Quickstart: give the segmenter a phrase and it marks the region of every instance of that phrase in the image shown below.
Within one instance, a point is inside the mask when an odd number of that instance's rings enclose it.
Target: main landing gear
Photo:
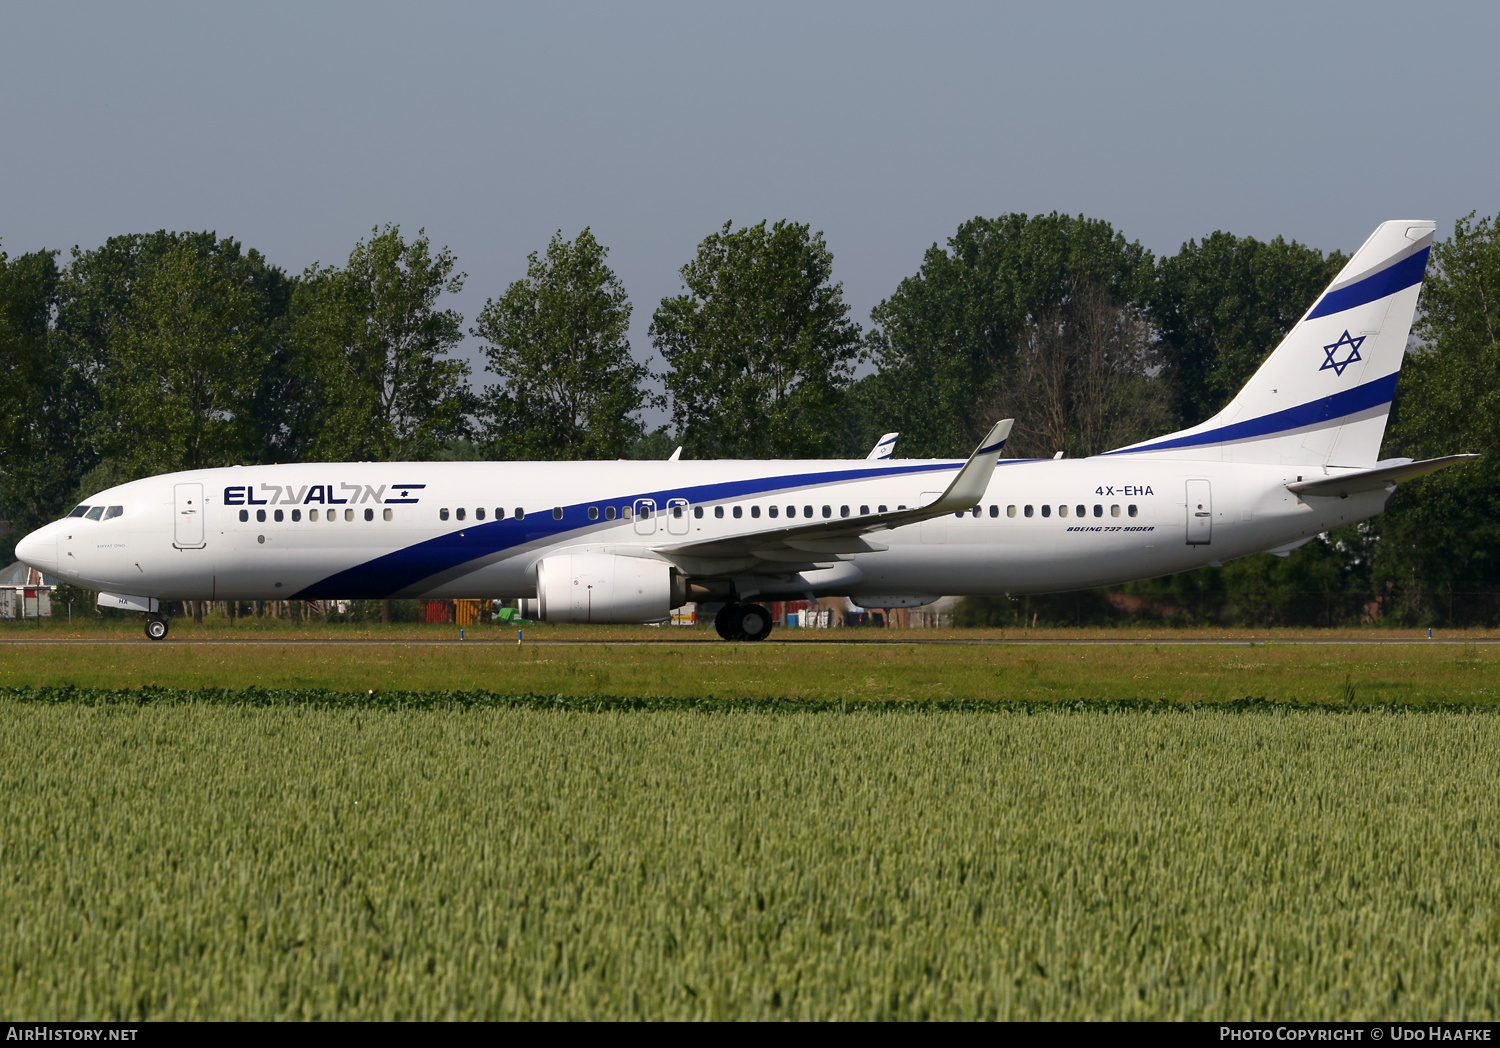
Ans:
[[[762,641],[772,632],[773,621],[769,612],[762,605],[729,603],[724,605],[715,618],[715,629],[724,640]]]
[[[159,641],[165,639],[169,631],[168,621],[164,618],[154,615],[147,615],[144,628],[146,636],[153,641]]]

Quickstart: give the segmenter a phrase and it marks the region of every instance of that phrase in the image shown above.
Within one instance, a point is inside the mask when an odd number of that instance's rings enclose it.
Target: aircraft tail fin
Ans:
[[[1376,463],[1435,232],[1433,221],[1399,220],[1382,223],[1228,405],[1214,417],[1197,426],[1113,451],[1107,454],[1144,454],[1218,461],[1359,467],[1371,467]]]

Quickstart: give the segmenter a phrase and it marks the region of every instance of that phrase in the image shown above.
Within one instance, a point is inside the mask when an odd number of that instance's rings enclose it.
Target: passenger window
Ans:
[[[722,506],[714,506],[714,517],[722,519],[724,515],[723,508]]]
[[[344,520],[351,523],[354,519],[354,510],[351,508],[346,508],[344,512]],[[446,520],[446,510],[444,510],[445,518]]]
[[[1136,505],[1132,504],[1128,506],[1128,516],[1133,518],[1138,515],[1138,509]]]
[[[554,507],[552,511],[553,520],[562,520],[564,515],[564,511],[562,507]]]
[[[389,508],[385,508],[383,511],[383,517],[384,521],[391,521],[393,518],[393,511]]]
[[[103,506],[96,506],[89,509],[85,515],[86,519],[93,521],[99,521],[102,517],[105,507]]]
[[[109,506],[105,512],[104,519],[107,520],[121,516],[123,513],[123,506]]]
[[[457,521],[463,521],[466,517],[466,510],[463,508],[457,508],[455,514]]]
[[[277,522],[284,522],[284,511],[280,509],[274,510],[274,520]]]
[[[1110,506],[1110,515],[1116,518],[1120,517],[1121,509],[1118,503]]]
[[[868,505],[861,505],[859,511],[860,515],[868,515],[870,511]]]
[[[693,509],[693,516],[697,519],[701,519],[703,516],[703,507],[699,506],[695,506]]]
[[[1068,515],[1068,505],[1060,505],[1058,508],[1058,516],[1066,518]],[[1044,507],[1044,516],[1046,515]]]
[[[599,512],[598,507],[590,506],[588,509],[588,520],[597,520],[599,517]]]
[[[786,506],[786,516],[789,518],[795,518],[797,514],[795,506]],[[811,510],[808,506],[808,515],[811,515]]]
[[[634,515],[634,510],[632,505],[626,505],[621,507],[621,517],[625,520],[632,520]],[[519,520],[521,515],[518,510],[518,518]]]
[[[1051,505],[1044,504],[1041,508],[1041,516],[1045,518],[1051,516]]]
[[[615,506],[605,506],[605,520],[615,520],[617,513]]]
[[[1024,509],[1024,516],[1028,518],[1032,517],[1034,514],[1032,505],[1026,505]]]
[[[976,505],[971,511],[971,516],[978,519],[981,515],[981,507]]]
[[[743,515],[743,511],[741,506],[737,505],[733,507],[732,514],[733,518],[740,519]]]
[[[805,505],[803,514],[805,518],[812,518],[814,515],[814,508],[810,505]]]
[[[248,522],[249,517],[248,510],[242,509],[239,512],[239,518],[240,522]]]
[[[319,510],[315,508],[308,510],[308,518],[310,522],[317,522],[319,519]]]
[[[256,510],[256,518],[257,522],[266,522],[266,510]]]
[[[498,521],[504,519],[505,513],[503,507],[496,507],[494,513],[494,519]]]
[[[1102,517],[1103,513],[1103,505],[1096,504],[1093,509],[1093,515],[1096,517]]]
[[[887,507],[883,504],[877,506],[877,513],[883,514],[887,512]]]
[[[373,508],[366,508],[364,511],[364,518],[367,522],[374,520],[374,512]]]
[[[82,517],[89,511],[90,507],[86,505],[78,505],[68,514],[68,518]]]
[[[840,518],[847,518],[850,514],[850,508],[846,505],[840,507]]]
[[[992,518],[998,518],[1000,514],[998,504],[994,504],[989,507],[989,516]],[[1014,511],[1012,506],[1012,516]]]
[[[1017,513],[1017,507],[1014,505],[1007,505],[1007,517],[1014,518]]]
[[[954,514],[955,518],[962,518],[964,515],[964,511],[956,511]]]
[[[831,506],[825,504],[822,508],[822,516],[825,518],[831,518],[832,514]]]
[[[486,513],[484,508],[480,507],[481,508],[476,508],[475,515],[476,520],[482,521],[485,519]],[[597,510],[594,511],[594,516],[597,516]]]
[[[768,508],[768,515],[772,518],[777,518],[779,514],[779,507],[773,505]]]
[[[752,519],[758,519],[761,515],[761,508],[757,505],[752,505],[750,512]]]
[[[449,519],[449,511],[446,507],[440,509],[439,514],[440,519],[445,521]]]
[[[326,513],[326,518],[328,522],[336,522],[337,514],[337,510],[329,509]]]
[[[1076,516],[1081,517],[1086,517],[1087,506],[1081,504],[1076,506]]]
[[[525,516],[524,508],[520,507],[516,507],[514,514],[514,519],[519,520],[523,520]]]
[[[301,518],[301,513],[300,509],[293,509],[291,512],[291,518],[293,522],[300,522]]]

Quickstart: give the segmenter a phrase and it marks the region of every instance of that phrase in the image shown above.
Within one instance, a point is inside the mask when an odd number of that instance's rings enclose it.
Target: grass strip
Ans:
[[[573,712],[645,712],[660,711],[784,713],[877,713],[881,714],[1115,712],[1171,713],[1209,711],[1244,713],[1320,712],[1325,713],[1496,713],[1496,705],[1437,701],[1415,702],[1276,700],[1253,696],[1222,700],[1170,700],[1141,698],[1045,700],[1023,699],[885,699],[863,700],[743,697],[731,698],[589,694],[502,693],[480,690],[373,690],[363,693],[322,688],[178,688],[147,685],[139,688],[92,688],[68,686],[0,687],[0,701],[46,705],[135,706],[199,705],[266,708],[310,707],[324,709],[372,710],[522,709]]]

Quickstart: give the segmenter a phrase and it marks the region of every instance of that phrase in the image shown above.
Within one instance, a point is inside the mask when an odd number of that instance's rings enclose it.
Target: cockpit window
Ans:
[[[90,509],[90,507],[86,505],[78,505],[68,515],[69,518],[83,517]]]
[[[103,519],[108,520],[121,516],[123,513],[123,506],[111,506],[106,509]]]
[[[97,521],[101,519],[105,509],[105,506],[96,506],[89,509],[85,515],[85,518],[92,521]]]

